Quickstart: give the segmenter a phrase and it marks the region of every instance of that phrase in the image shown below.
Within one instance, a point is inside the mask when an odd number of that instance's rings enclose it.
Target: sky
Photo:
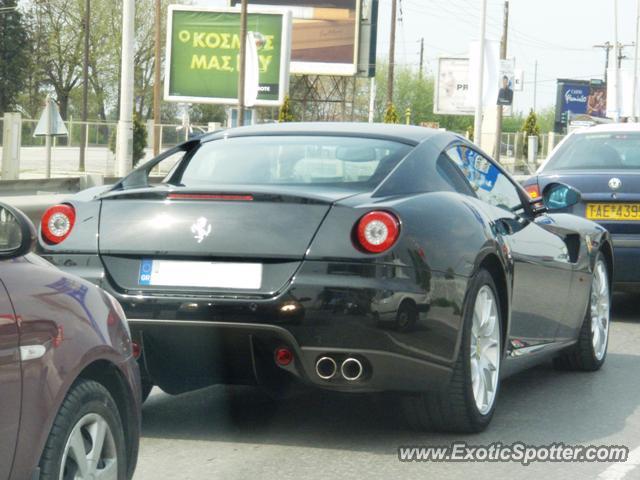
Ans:
[[[509,21],[508,58],[515,58],[517,68],[525,71],[524,91],[516,93],[514,100],[515,110],[527,112],[533,105],[534,89],[534,63],[538,61],[537,110],[555,105],[556,78],[588,79],[604,77],[605,51],[592,46],[614,40],[614,0],[509,0]],[[438,56],[465,55],[468,51],[470,42],[479,39],[481,0],[398,0],[401,9],[396,35],[396,63],[419,67],[420,38],[424,38],[426,72],[433,74]],[[622,44],[634,43],[636,18],[636,0],[619,0],[618,38]],[[391,0],[379,0],[378,58],[388,58]],[[487,39],[499,41],[502,33],[504,0],[488,0],[487,19]],[[623,68],[631,70],[633,66],[634,48],[629,47],[623,50],[628,59],[623,61]],[[227,0],[198,0],[197,4],[209,6],[227,6]]]
[[[508,57],[515,58],[517,68],[525,71],[524,92],[515,92],[515,111],[527,111],[533,106],[534,64],[538,60],[537,109],[555,105],[556,78],[588,79],[604,77],[605,50],[592,48],[609,40],[613,44],[614,32],[614,0],[509,0]],[[437,57],[450,54],[467,54],[469,42],[480,38],[481,0],[398,0],[402,5],[402,22],[398,24],[396,58],[397,63],[419,64],[419,39],[424,36],[427,71],[433,73]],[[635,34],[636,0],[619,0],[618,38],[621,43],[633,43]],[[487,19],[487,39],[499,41],[502,34],[504,0],[488,0]],[[378,54],[388,58],[391,0],[380,0]],[[634,47],[629,47],[623,52],[630,58],[623,61],[623,68],[633,69]]]

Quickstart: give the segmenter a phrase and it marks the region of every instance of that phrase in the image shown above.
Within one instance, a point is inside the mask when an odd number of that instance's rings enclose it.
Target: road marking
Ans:
[[[605,480],[622,480],[631,472],[640,466],[640,446],[629,453],[627,461],[623,463],[617,463],[612,465],[598,475],[598,479]]]

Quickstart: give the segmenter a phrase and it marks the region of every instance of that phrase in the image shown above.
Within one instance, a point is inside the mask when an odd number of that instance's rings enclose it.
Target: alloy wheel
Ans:
[[[606,352],[610,319],[610,297],[606,266],[602,260],[598,260],[595,267],[594,272],[591,292],[590,307],[592,342],[594,355],[598,361],[602,360]]]
[[[480,288],[476,297],[473,314],[471,336],[470,360],[471,370],[472,388],[477,410],[485,416],[493,406],[497,390],[500,361],[500,327],[498,313],[498,305],[494,293],[487,284]]]
[[[118,464],[117,451],[113,435],[108,423],[100,414],[90,413],[81,418],[73,428],[64,448],[59,479],[64,480],[118,480]]]

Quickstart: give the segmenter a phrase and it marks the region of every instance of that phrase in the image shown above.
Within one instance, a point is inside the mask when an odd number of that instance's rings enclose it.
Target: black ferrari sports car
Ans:
[[[613,252],[608,231],[595,223],[572,215],[551,213],[550,208],[565,208],[581,200],[579,192],[563,184],[549,183],[535,202],[501,167],[459,134],[410,126],[335,123],[301,123],[254,126],[223,131],[190,140],[143,165],[115,185],[87,190],[45,212],[40,229],[40,251],[51,263],[101,285],[123,304],[135,339],[142,347],[141,363],[146,391],[154,384],[171,394],[219,383],[259,384],[281,392],[293,379],[320,388],[349,392],[395,391],[414,426],[453,431],[480,431],[491,421],[502,378],[551,357],[560,368],[598,370],[606,359]],[[167,174],[157,182],[164,161],[172,164]]]

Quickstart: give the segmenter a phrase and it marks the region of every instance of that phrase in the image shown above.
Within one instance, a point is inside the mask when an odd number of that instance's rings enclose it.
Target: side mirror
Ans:
[[[552,183],[545,187],[542,193],[542,199],[545,206],[548,211],[559,210],[565,209],[575,205],[581,202],[581,193],[571,186],[561,183]]]
[[[0,260],[16,258],[24,255],[30,252],[33,247],[36,237],[36,231],[34,226],[27,216],[20,211],[7,205],[0,203]]]

